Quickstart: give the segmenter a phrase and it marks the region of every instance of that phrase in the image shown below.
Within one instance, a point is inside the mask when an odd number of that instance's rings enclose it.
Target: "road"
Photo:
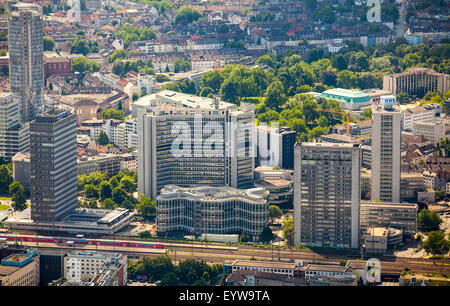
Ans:
[[[316,262],[316,263],[339,264],[341,260],[357,259],[357,253],[349,254],[349,252],[341,251],[316,252],[309,250],[299,250],[275,248],[265,248],[249,246],[230,246],[223,244],[213,243],[163,242],[157,242],[164,245],[164,249],[156,249],[112,246],[78,245],[68,247],[60,244],[39,242],[19,242],[20,245],[36,247],[40,250],[58,250],[62,249],[66,251],[75,250],[93,250],[111,252],[120,252],[135,257],[141,257],[145,256],[154,257],[164,254],[168,255],[174,261],[178,262],[181,260],[192,258],[199,260],[203,260],[208,263],[218,263],[229,262],[237,260],[279,261],[288,262],[298,260],[302,260],[304,264]],[[406,267],[412,271],[422,273],[450,273],[450,263],[448,260],[442,265],[442,260],[418,259],[385,256],[380,258],[382,271],[386,273],[397,273],[402,272]],[[117,242],[128,241],[135,241],[138,239],[116,239]]]

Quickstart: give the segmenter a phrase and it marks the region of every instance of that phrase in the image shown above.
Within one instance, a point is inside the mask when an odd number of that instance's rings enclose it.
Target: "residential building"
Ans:
[[[436,146],[438,145],[441,138],[445,138],[446,136],[446,125],[442,123],[430,122],[415,122],[413,125],[413,129],[412,131],[414,136],[423,136],[427,139],[429,140]]]
[[[132,119],[126,119],[125,121],[124,134],[124,139],[125,147],[128,148],[133,148],[137,149],[138,147],[138,123],[137,119],[130,118]]]
[[[254,241],[258,241],[263,230],[268,224],[268,219],[269,207],[267,200],[268,192],[262,188],[256,188],[243,190],[229,187],[219,187],[201,186],[188,188],[184,188],[173,185],[168,185],[162,189],[160,195],[156,198],[157,204],[157,231],[159,235],[182,233],[190,233],[195,235],[208,234],[239,234],[245,231]]]
[[[431,69],[425,68],[410,68],[406,72],[388,75],[383,76],[383,90],[390,91],[394,96],[402,92],[409,94],[422,96],[429,92],[435,91],[437,90],[443,93],[447,92],[450,88],[450,75],[438,73]]]
[[[425,191],[426,184],[425,183],[424,176],[420,173],[401,173],[400,188],[400,197],[401,201],[406,201],[417,200],[418,191],[419,192]],[[362,199],[368,200],[371,196],[367,197],[367,196],[371,191],[371,173],[361,173],[361,189]]]
[[[372,175],[371,198],[373,202],[378,200],[390,202],[400,202],[400,158],[401,152],[400,148],[401,142],[401,132],[400,128],[401,120],[400,108],[396,104],[396,98],[392,96],[382,96],[379,105],[373,105],[372,110]]]
[[[349,248],[358,248],[359,242],[360,171],[361,157],[360,144],[310,143],[301,143],[296,145],[295,150],[294,183],[294,238],[295,244],[301,243],[308,246]]]
[[[70,58],[61,56],[59,55],[55,52],[45,52],[44,55],[44,79],[46,80],[49,76],[56,75],[66,75],[71,73],[71,62]]]
[[[81,156],[77,161],[78,175],[85,174],[89,174],[95,172],[102,172],[106,173],[110,176],[116,175],[121,169],[121,162],[122,158],[121,155],[100,153],[98,156]]]
[[[77,180],[76,119],[76,115],[67,110],[59,109],[53,109],[45,113],[38,115],[35,120],[30,123],[30,167],[31,179],[30,183],[31,187],[31,220],[36,221],[51,222],[57,220],[61,220],[77,207]]]
[[[1,260],[0,269],[0,287],[5,286],[39,286],[40,276],[39,254],[38,254],[37,250],[27,250],[26,253],[19,253],[13,254]]]
[[[13,167],[13,180],[18,182],[24,187],[25,191],[29,192],[30,190],[30,154],[25,154],[18,152],[20,153],[16,153],[12,159]]]
[[[101,285],[124,286],[127,282],[127,255],[116,253],[102,253],[94,251],[74,251],[67,254],[64,258],[64,277],[68,282],[83,285]],[[113,270],[116,274],[112,275]]]
[[[9,55],[10,59],[9,70],[9,75],[11,91],[18,95],[21,107],[21,122],[25,123],[33,120],[36,114],[42,112],[44,104],[43,94],[44,80],[43,41],[43,19],[41,7],[37,4],[25,3],[20,3],[16,1],[10,1],[8,4],[8,17]]]
[[[422,175],[423,175],[424,183],[425,186],[430,189],[436,190],[439,183],[439,177],[437,173],[428,171],[424,171]]]
[[[408,107],[402,110],[402,130],[407,131],[412,131],[414,123],[419,122],[425,122],[432,123],[436,122],[442,112],[442,108],[439,104],[429,103],[421,106],[413,107]]]

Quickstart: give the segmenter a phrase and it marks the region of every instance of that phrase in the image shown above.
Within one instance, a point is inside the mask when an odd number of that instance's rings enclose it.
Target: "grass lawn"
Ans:
[[[6,210],[11,207],[8,205],[0,205],[0,210]]]

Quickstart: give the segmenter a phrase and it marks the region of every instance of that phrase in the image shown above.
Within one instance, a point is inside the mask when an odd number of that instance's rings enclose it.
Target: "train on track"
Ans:
[[[78,236],[74,238],[62,237],[50,237],[28,236],[22,236],[6,235],[0,233],[0,238],[4,238],[8,241],[23,242],[33,242],[52,243],[69,246],[74,245],[88,245],[107,246],[128,247],[141,248],[145,248],[164,249],[164,245],[156,243],[150,242],[119,241],[113,240],[94,239],[90,239]]]

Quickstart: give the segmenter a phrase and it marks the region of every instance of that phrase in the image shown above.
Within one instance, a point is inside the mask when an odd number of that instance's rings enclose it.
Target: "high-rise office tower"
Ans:
[[[311,143],[296,144],[294,162],[294,244],[301,243],[308,246],[349,248],[358,248],[359,243],[360,193],[360,164],[361,152],[359,144]]]
[[[372,106],[372,169],[371,198],[372,202],[378,201],[393,202],[400,202],[401,149],[401,112],[394,96],[381,96],[380,104]]]
[[[254,156],[253,139],[254,109],[253,105],[242,103],[239,110],[231,103],[219,102],[211,104],[212,99],[196,97],[197,101],[190,101],[188,96],[184,106],[165,105],[148,111],[142,110],[138,112],[138,191],[154,199],[165,185],[177,185],[181,187],[204,185],[217,187],[226,186],[243,189],[253,187]]]
[[[66,216],[77,207],[77,165],[76,132],[76,114],[69,111],[58,109],[52,109],[45,113],[37,115],[35,120],[30,123],[30,153],[31,219],[36,222],[42,221],[47,222],[58,221]]]
[[[38,5],[26,3],[20,3],[11,0],[8,4],[8,18],[9,66],[10,90],[18,95],[21,106],[21,122],[27,122],[32,121],[37,113],[41,112],[43,107],[44,66],[43,63],[43,20],[41,8]]]
[[[29,124],[27,123],[23,125],[20,124],[20,104],[17,95],[10,92],[2,92],[0,95],[0,156],[6,160],[11,160],[14,155],[19,152],[24,153],[28,151],[29,139]]]

